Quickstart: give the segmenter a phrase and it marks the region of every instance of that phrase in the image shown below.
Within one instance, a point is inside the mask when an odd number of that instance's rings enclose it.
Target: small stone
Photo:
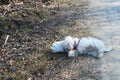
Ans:
[[[29,79],[28,77],[28,80],[32,80],[31,76]]]

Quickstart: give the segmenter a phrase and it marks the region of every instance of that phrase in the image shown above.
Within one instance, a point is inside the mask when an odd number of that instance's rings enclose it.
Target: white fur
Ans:
[[[70,57],[74,57],[77,53],[77,55],[80,54],[88,54],[98,58],[102,57],[104,52],[110,51],[113,49],[111,48],[106,48],[106,47],[102,41],[96,38],[92,37],[85,37],[79,40],[78,38],[70,37],[72,36],[68,36],[62,41],[58,41],[53,43],[51,47],[51,49],[53,53],[62,52],[68,52],[68,56]],[[78,46],[77,45],[77,50],[73,50],[74,45],[75,46],[75,42]],[[92,51],[88,49],[89,50],[85,49],[90,46],[93,50]]]
[[[55,53],[60,52],[64,52],[64,41],[56,41],[58,42],[54,42],[51,47],[52,52]]]
[[[75,42],[77,45],[77,43],[79,39],[78,38],[74,38],[70,36],[66,36],[68,37],[64,37],[66,38],[62,41],[58,41],[53,43],[51,47],[52,52],[54,53],[61,52],[65,52],[66,51],[67,53],[68,50],[72,50],[74,46]]]
[[[78,46],[78,48],[77,48],[80,53],[84,53],[86,47],[90,46],[89,45],[97,48],[99,53],[107,51],[111,51],[112,47],[110,50],[110,48],[106,48],[103,42],[100,40],[96,38],[90,37],[85,37],[87,38],[82,38],[79,43]]]
[[[104,52],[110,51],[113,49],[111,48],[106,48],[106,47],[102,41],[98,39],[91,37],[84,37],[86,38],[82,38],[79,42],[78,45],[77,50],[79,54],[88,54],[98,58],[102,57]],[[71,57],[75,56],[76,52],[77,51],[71,51],[73,50],[69,51],[69,55],[68,53],[69,57]],[[93,48],[97,49],[95,51],[94,49],[92,50],[94,51],[90,52],[85,49],[88,47],[91,46]]]
[[[74,57],[75,55],[75,51],[77,50],[70,50],[68,53],[69,58],[70,57]]]

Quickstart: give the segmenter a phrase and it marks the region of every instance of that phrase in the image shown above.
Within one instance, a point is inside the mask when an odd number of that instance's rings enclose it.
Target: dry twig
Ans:
[[[2,48],[4,48],[4,47],[6,44],[10,35],[7,35],[4,43]]]

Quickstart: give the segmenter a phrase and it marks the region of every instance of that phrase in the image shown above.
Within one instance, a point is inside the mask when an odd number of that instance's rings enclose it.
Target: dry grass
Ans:
[[[50,18],[46,19],[41,23],[39,25],[40,20],[42,20],[41,17],[43,18],[44,17],[43,13],[41,13],[37,12],[40,15],[36,15],[36,12],[37,11],[30,11],[26,10],[23,14],[27,16],[26,17],[22,17],[22,15],[19,15],[18,12],[11,13],[7,16],[10,16],[13,23],[11,23],[12,27],[13,28],[9,30],[11,34],[8,43],[4,48],[4,50],[1,54],[5,56],[4,57],[0,59],[1,63],[0,68],[0,80],[26,80],[30,78],[34,80],[72,80],[76,80],[80,78],[80,74],[84,76],[86,73],[86,78],[88,79],[90,78],[94,79],[92,75],[87,74],[88,73],[86,72],[91,72],[93,71],[89,71],[90,66],[91,66],[89,62],[88,63],[88,58],[90,61],[91,57],[86,58],[85,56],[81,56],[80,58],[76,59],[74,63],[71,65],[73,58],[68,58],[66,53],[53,54],[50,50],[51,43],[57,40],[63,40],[65,36],[69,35],[81,38],[82,37],[91,35],[90,30],[90,29],[85,23],[82,19],[76,18],[76,15],[74,17],[76,6],[72,6],[73,9],[71,11],[71,7],[61,7],[64,5],[62,4],[59,11],[55,11],[58,12]],[[53,13],[51,10],[55,10],[48,7],[48,12],[50,9],[49,13]],[[68,2],[68,3],[63,4],[66,5],[71,6],[72,4]],[[68,13],[64,13],[66,9],[69,9]],[[87,66],[88,67],[83,67],[83,66]],[[17,20],[20,19],[20,21]],[[74,66],[73,67],[73,68],[70,67]],[[15,25],[14,23],[15,20]]]

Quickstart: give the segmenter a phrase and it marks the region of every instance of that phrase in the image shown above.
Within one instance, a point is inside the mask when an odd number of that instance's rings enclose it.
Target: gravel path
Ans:
[[[99,68],[101,72],[100,75],[100,80],[120,80],[120,53],[119,55],[120,49],[120,45],[119,47],[120,41],[120,30],[119,32],[120,26],[120,13],[119,15],[120,9],[120,0],[91,0],[90,2],[91,4],[89,10],[90,11],[86,13],[86,15],[88,18],[90,25],[93,30],[93,35],[98,37],[104,41],[107,46],[111,46],[115,49],[114,50],[107,54],[101,59],[99,60],[98,64],[100,64]]]

